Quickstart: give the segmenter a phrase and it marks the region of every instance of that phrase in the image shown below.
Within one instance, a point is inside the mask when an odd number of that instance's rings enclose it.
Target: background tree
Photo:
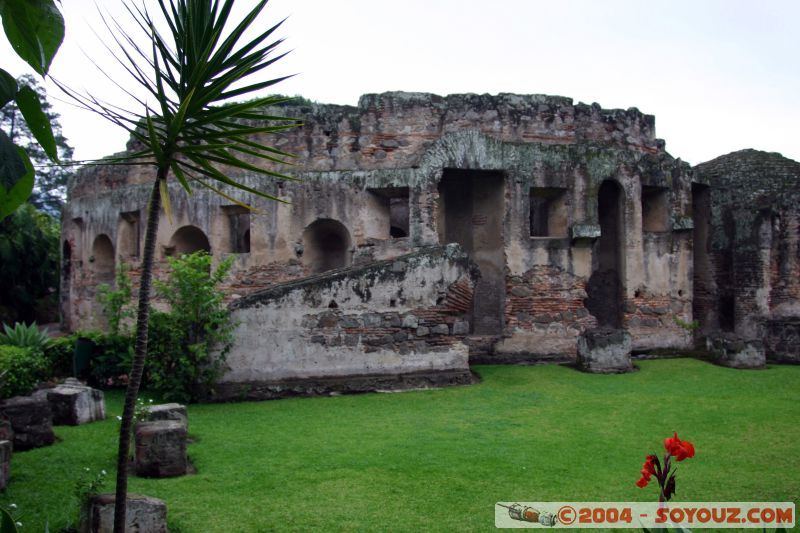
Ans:
[[[16,53],[40,75],[45,76],[64,36],[64,20],[53,0],[0,0],[0,16],[5,34]],[[35,170],[26,151],[15,143],[0,129],[0,220],[4,219],[28,198],[33,190]],[[0,67],[0,110],[11,102],[15,102],[37,141],[49,158],[58,162],[58,152],[54,135],[36,92],[28,86],[19,86],[14,78]]]
[[[11,323],[18,321],[29,323],[38,320],[48,322],[58,317],[54,312],[57,308],[57,289],[59,285],[59,239],[60,228],[58,222],[46,214],[39,212],[30,204],[24,204],[10,216],[0,221],[0,304],[0,322]],[[53,310],[48,317],[47,309]]]
[[[36,171],[36,176],[33,191],[28,201],[36,207],[55,217],[59,217],[66,195],[67,181],[74,171],[68,166],[54,165],[37,140],[23,116],[16,101],[12,101],[0,109],[0,128],[12,142],[26,151]],[[63,135],[59,119],[60,115],[53,110],[44,89],[32,75],[23,75],[16,79],[18,87],[30,87],[38,97],[42,110],[51,126],[55,141],[59,160],[64,165],[71,163],[73,150]]]
[[[125,399],[119,437],[114,532],[123,533],[125,528],[127,491],[127,465],[132,421],[147,351],[149,306],[155,243],[161,205],[171,217],[168,181],[171,175],[188,194],[194,186],[205,187],[240,205],[247,205],[229,195],[236,189],[270,199],[277,199],[236,179],[235,172],[290,179],[257,164],[262,160],[284,162],[281,158],[288,155],[258,141],[254,136],[278,131],[296,125],[290,118],[271,116],[265,109],[283,100],[273,97],[258,98],[235,104],[230,99],[248,95],[271,86],[285,78],[249,81],[284,55],[270,57],[282,40],[269,41],[281,22],[262,31],[255,22],[267,1],[262,0],[240,21],[229,21],[234,0],[159,0],[159,14],[163,24],[157,25],[146,9],[126,4],[136,24],[123,26],[121,22],[106,23],[121,52],[115,56],[133,79],[156,104],[151,106],[120,83],[120,87],[140,102],[141,111],[127,111],[62,86],[66,93],[84,106],[126,129],[139,144],[139,150],[115,161],[143,161],[154,170],[153,186],[148,206],[136,325],[135,355]],[[141,49],[127,30],[139,27],[149,44]],[[256,32],[254,37],[244,38],[250,28]]]

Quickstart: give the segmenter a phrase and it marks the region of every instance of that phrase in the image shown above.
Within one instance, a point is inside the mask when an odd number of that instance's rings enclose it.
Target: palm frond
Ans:
[[[275,198],[254,188],[242,185],[226,173],[231,169],[278,179],[293,179],[276,169],[289,164],[292,155],[262,143],[263,135],[276,133],[296,127],[300,123],[297,119],[265,113],[264,109],[282,102],[283,98],[268,96],[244,102],[229,102],[232,98],[244,96],[272,86],[288,78],[284,76],[258,80],[257,76],[286,55],[275,52],[284,39],[274,37],[283,22],[271,25],[251,38],[243,38],[255,25],[268,0],[260,0],[237,24],[229,24],[234,0],[159,0],[153,12],[142,6],[126,4],[133,25],[103,17],[103,21],[117,49],[115,56],[135,84],[140,86],[156,106],[150,105],[122,82],[107,76],[142,107],[143,112],[133,112],[61,86],[79,106],[92,111],[125,129],[144,147],[133,157],[116,158],[112,163],[124,163],[149,157],[153,165],[170,171],[187,193],[191,193],[190,181],[202,179],[204,188],[222,190],[212,182],[234,187],[271,200]],[[129,32],[131,27],[148,36],[150,50],[146,51]],[[170,202],[163,189],[162,194],[165,210],[169,210]],[[154,14],[166,23],[158,27]]]

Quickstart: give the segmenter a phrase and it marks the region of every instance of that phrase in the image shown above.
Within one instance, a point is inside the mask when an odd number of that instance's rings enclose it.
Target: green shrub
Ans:
[[[46,330],[44,331],[40,330],[34,321],[29,327],[23,323],[15,323],[13,329],[4,323],[3,327],[4,333],[0,333],[0,345],[8,345],[27,348],[43,353],[50,342],[50,338]]]
[[[125,321],[134,316],[133,306],[131,300],[132,289],[129,273],[130,268],[126,263],[120,262],[116,271],[115,284],[117,288],[113,289],[109,285],[104,283],[97,286],[97,300],[101,305],[109,326],[109,332],[114,335],[127,334],[129,329]]]
[[[47,363],[41,353],[29,348],[7,345],[0,345],[0,398],[8,398],[14,396],[29,394],[40,380],[45,378]]]
[[[48,372],[49,377],[63,377],[72,375],[72,369],[73,359],[77,337],[73,335],[64,336],[51,339],[49,344],[44,351],[44,355],[49,367]]]
[[[131,335],[118,335],[99,332],[81,332],[79,337],[91,340],[94,344],[90,365],[90,380],[95,386],[106,387],[123,386],[127,385],[128,375],[132,367],[134,343]]]
[[[233,325],[229,311],[223,300],[223,292],[217,287],[229,271],[233,260],[232,256],[223,261],[215,271],[211,270],[211,256],[204,252],[198,252],[178,259],[168,258],[171,269],[167,282],[154,282],[158,296],[167,301],[170,307],[169,312],[151,311],[148,353],[149,386],[163,395],[164,399],[185,402],[199,400],[209,394],[215,381],[221,376],[225,358],[232,344]]]

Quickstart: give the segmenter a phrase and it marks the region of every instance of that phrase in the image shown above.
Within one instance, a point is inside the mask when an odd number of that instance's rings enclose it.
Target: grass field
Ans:
[[[663,453],[662,440],[676,430],[681,438],[694,442],[698,455],[679,464],[676,501],[800,501],[800,366],[775,366],[759,371],[732,370],[692,359],[638,361],[640,371],[624,375],[588,375],[563,366],[476,366],[483,382],[472,386],[404,393],[293,399],[255,403],[194,405],[189,407],[190,457],[198,473],[180,478],[154,480],[131,478],[130,490],[166,500],[171,532],[351,531],[493,531],[496,501],[655,501],[656,482],[641,490],[634,485],[646,453]],[[43,531],[46,521],[52,533],[70,524],[76,513],[74,487],[85,468],[110,471],[105,489],[111,491],[121,393],[107,394],[108,421],[80,427],[60,427],[55,430],[61,441],[52,446],[14,455],[10,485],[0,503],[19,505],[25,531]]]

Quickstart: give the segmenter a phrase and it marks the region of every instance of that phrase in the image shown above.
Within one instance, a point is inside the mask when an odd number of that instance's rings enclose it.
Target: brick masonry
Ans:
[[[689,349],[705,335],[728,328],[750,338],[767,335],[766,321],[800,317],[797,192],[798,162],[753,150],[734,153],[693,168],[668,154],[663,140],[655,138],[655,118],[634,108],[610,110],[561,97],[538,95],[432,95],[417,92],[364,95],[356,106],[297,103],[274,111],[303,121],[303,126],[263,140],[296,155],[293,166],[269,164],[301,181],[271,181],[230,168],[228,174],[285,202],[270,202],[231,190],[225,191],[259,211],[243,215],[230,201],[202,190],[189,197],[174,183],[170,189],[174,218],[161,217],[157,241],[156,276],[165,276],[167,254],[200,245],[180,240],[182,230],[194,231],[216,259],[232,254],[237,257],[225,289],[231,308],[260,316],[237,334],[238,347],[228,382],[341,378],[374,371],[415,374],[427,365],[417,355],[437,352],[460,358],[466,345],[488,362],[574,360],[578,336],[597,326],[602,307],[586,304],[597,285],[589,281],[611,279],[612,311],[631,336],[632,350]],[[137,281],[150,176],[145,167],[88,167],[73,179],[64,213],[62,309],[67,329],[103,325],[94,297],[97,283],[111,278],[115,261],[129,261]],[[394,263],[398,258],[455,242],[481,272],[446,278],[414,277]],[[252,339],[284,331],[300,335],[301,345],[283,347],[287,358],[279,363]],[[322,352],[359,354],[359,363],[328,366],[316,355]],[[240,217],[246,217],[248,250],[238,249]],[[353,281],[374,267],[367,290]],[[293,317],[282,331],[273,314]],[[408,229],[406,237],[390,233],[397,223]],[[403,221],[393,219],[396,205],[403,206]],[[617,193],[600,202],[601,190]],[[355,293],[341,293],[340,281]]]

